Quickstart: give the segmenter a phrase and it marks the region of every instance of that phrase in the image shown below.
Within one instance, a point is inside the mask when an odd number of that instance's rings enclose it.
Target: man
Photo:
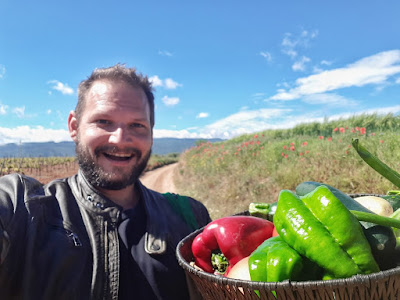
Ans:
[[[149,80],[134,71],[119,64],[109,68],[94,70],[90,77],[82,82],[78,89],[78,101],[75,111],[71,112],[68,119],[69,132],[76,145],[76,153],[80,168],[78,174],[71,177],[54,181],[44,186],[34,179],[16,174],[0,177],[0,299],[190,299],[184,272],[179,266],[175,257],[175,249],[178,242],[193,230],[169,202],[170,198],[146,188],[140,183],[139,178],[150,157],[153,138],[154,114],[154,98]],[[183,198],[189,206],[199,228],[211,221],[207,210],[201,203],[190,198]]]

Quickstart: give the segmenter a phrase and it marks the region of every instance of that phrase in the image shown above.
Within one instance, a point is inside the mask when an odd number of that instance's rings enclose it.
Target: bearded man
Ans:
[[[199,296],[188,287],[184,271],[179,266],[175,256],[175,250],[179,241],[194,230],[170,204],[171,193],[167,196],[148,189],[140,183],[139,177],[145,168],[150,157],[153,140],[154,114],[154,97],[150,82],[133,68],[127,68],[119,64],[109,68],[95,69],[88,79],[81,82],[78,89],[78,102],[74,111],[69,113],[68,126],[71,138],[75,142],[77,159],[80,167],[78,173],[71,177],[56,180],[44,185],[32,178],[19,174],[6,175],[0,178],[0,295],[1,299],[155,299],[188,299]],[[199,202],[191,198],[172,195],[188,202],[198,229],[211,221],[207,209]]]

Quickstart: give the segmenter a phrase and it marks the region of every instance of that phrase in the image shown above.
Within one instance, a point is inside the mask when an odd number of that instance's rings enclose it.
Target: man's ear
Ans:
[[[76,117],[76,115],[74,111],[72,111],[69,113],[68,122],[68,127],[70,135],[73,141],[76,142],[77,138],[78,126],[78,121]]]

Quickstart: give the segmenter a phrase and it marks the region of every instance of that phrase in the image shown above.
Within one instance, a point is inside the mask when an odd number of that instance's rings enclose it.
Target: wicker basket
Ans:
[[[275,282],[254,282],[250,281],[233,279],[204,272],[192,266],[190,263],[194,260],[192,255],[191,246],[194,239],[203,229],[199,229],[186,237],[178,244],[176,253],[179,263],[189,277],[193,280],[199,291],[204,299],[254,299],[258,300],[263,299],[269,299],[273,300],[280,299],[333,299],[337,300],[348,299],[354,300],[357,299],[363,300],[368,299],[400,299],[400,267],[367,275],[356,275],[350,278],[321,281],[323,280],[298,282],[293,281]],[[351,197],[367,195],[365,194],[353,194]],[[242,216],[249,213],[243,212]]]

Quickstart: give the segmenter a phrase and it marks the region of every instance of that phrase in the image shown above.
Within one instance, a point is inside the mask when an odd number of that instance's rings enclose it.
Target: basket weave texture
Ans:
[[[216,300],[221,299],[247,299],[269,299],[274,300],[278,299],[293,300],[319,299],[334,300],[363,300],[367,299],[394,300],[400,299],[400,267],[367,275],[357,275],[344,279],[308,281],[298,282],[294,281],[274,282],[255,282],[243,280],[239,280],[216,275],[205,272],[194,267],[189,263],[194,260],[191,248],[192,242],[197,235],[202,232],[203,227],[181,240],[176,249],[176,254],[180,265],[188,276],[192,279],[204,299]],[[364,196],[368,194],[352,194],[352,197]],[[247,215],[249,212],[244,212],[239,215]]]

